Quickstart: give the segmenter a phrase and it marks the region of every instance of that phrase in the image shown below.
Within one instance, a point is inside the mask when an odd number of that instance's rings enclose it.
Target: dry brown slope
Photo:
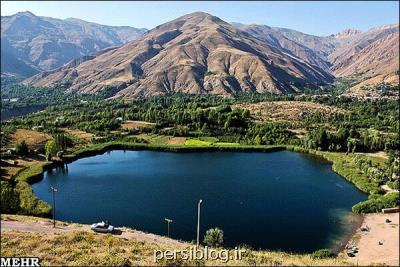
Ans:
[[[55,72],[40,74],[26,81],[38,86],[50,86],[55,83],[70,82],[70,89],[89,93],[96,92],[108,85],[118,89],[118,95],[126,97],[157,95],[178,92],[198,94],[207,93],[229,96],[239,91],[249,91],[281,93],[301,90],[294,86],[309,84],[318,85],[332,81],[332,76],[321,69],[307,63],[300,59],[282,52],[273,46],[267,45],[262,41],[236,29],[231,25],[207,13],[197,12],[182,17],[154,28],[140,39],[129,43],[123,46],[101,54],[74,67],[62,68]]]
[[[395,75],[398,83],[398,74],[395,72],[399,70],[399,32],[388,35],[373,42],[352,56],[346,61],[336,66],[334,70],[335,75],[340,76],[348,76],[357,73],[361,74],[366,80],[370,80],[372,82],[382,82],[386,81],[390,82],[397,81],[392,79]],[[380,79],[373,79],[380,75]]]
[[[284,31],[284,29],[277,28],[273,28],[265,25],[258,25],[254,24],[248,25],[237,23],[231,23],[237,28],[244,31],[273,46],[279,49],[284,52],[288,53],[302,59],[307,62],[311,64],[319,67],[327,71],[329,71],[330,64],[327,59],[325,54],[321,51],[319,49],[307,47],[307,42],[301,39],[298,41],[293,40],[285,36],[285,32],[287,35],[289,30]],[[304,41],[304,44],[301,42]]]
[[[373,28],[365,32],[353,29],[347,29],[334,35],[323,37],[309,35],[288,29],[278,28],[271,28],[267,26],[253,25],[238,25],[242,28],[261,39],[272,44],[278,44],[277,47],[281,49],[288,50],[293,54],[307,61],[312,64],[317,65],[325,69],[331,65],[330,71],[336,76],[343,77],[356,75],[359,79],[359,83],[358,88],[365,85],[372,85],[384,82],[395,84],[399,81],[398,75],[399,65],[399,24],[393,24]]]
[[[23,77],[28,77],[41,71],[47,71],[61,66],[75,58],[101,50],[111,46],[120,45],[132,40],[136,39],[146,31],[145,29],[138,29],[131,27],[119,27],[102,25],[72,18],[63,20],[46,17],[37,16],[29,12],[20,12],[10,16],[1,16],[1,69],[2,73],[6,73],[19,75]]]

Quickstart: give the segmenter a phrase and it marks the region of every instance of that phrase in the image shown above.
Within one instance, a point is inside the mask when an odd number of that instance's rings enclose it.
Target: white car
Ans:
[[[106,220],[106,222],[102,221],[102,222],[92,224],[90,229],[96,232],[103,233],[113,233],[114,229],[114,226],[110,225],[109,224]]]

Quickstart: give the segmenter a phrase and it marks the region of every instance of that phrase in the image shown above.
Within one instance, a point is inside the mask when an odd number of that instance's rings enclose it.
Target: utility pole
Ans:
[[[167,223],[167,235],[169,238],[170,234],[170,223],[174,222],[173,221],[173,220],[165,218],[165,220]]]
[[[55,229],[55,208],[56,210],[55,201],[55,192],[57,192],[57,189],[51,186],[52,195],[53,205],[52,212],[53,210],[52,214],[53,218],[53,226]]]
[[[198,203],[198,213],[197,228],[197,246],[199,246],[200,230],[200,207],[202,202],[201,198]]]

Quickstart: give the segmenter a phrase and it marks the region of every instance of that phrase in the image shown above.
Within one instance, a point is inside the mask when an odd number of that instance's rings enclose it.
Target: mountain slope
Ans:
[[[220,94],[226,96],[233,95],[240,91],[272,92],[278,94],[287,92],[300,91],[305,86],[311,85],[315,86],[332,81],[332,76],[323,70],[289,54],[283,52],[275,47],[260,40],[207,13],[198,12],[189,14],[172,21],[156,27],[139,39],[85,61],[75,66],[64,67],[55,71],[39,74],[26,81],[35,85],[50,86],[55,83],[68,83],[70,89],[89,93],[98,91],[107,86],[111,86],[117,89],[119,95],[127,97],[157,95],[178,92],[199,94],[204,93]]]
[[[135,39],[142,35],[146,31],[143,29],[137,29],[130,27],[118,27],[106,26],[75,19],[69,19],[63,20],[36,16],[29,12],[21,12],[14,15],[1,17],[1,32],[2,48],[1,46],[2,62],[1,67],[2,73],[11,73],[26,77],[43,70],[50,70],[59,67],[73,59],[113,46],[119,45]]]
[[[331,71],[337,76],[344,77],[354,75],[358,75],[361,79],[363,85],[374,84],[383,82],[394,83],[398,83],[399,59],[399,30],[398,25],[390,25],[385,27],[375,28],[370,30],[360,35],[348,45],[342,47],[330,56],[334,64]]]
[[[327,58],[327,54],[326,50],[330,52],[332,44],[331,47],[325,43],[323,44],[317,44],[322,42],[320,37],[307,35],[291,30],[280,28],[274,28],[264,25],[256,25],[254,24],[248,25],[237,23],[232,23],[235,27],[246,32],[259,39],[285,52],[300,58],[309,63],[328,71],[331,65]]]
[[[31,66],[19,59],[14,50],[10,45],[7,39],[1,39],[1,66],[2,74],[23,74],[23,76],[31,76],[38,73],[39,71],[35,66]]]
[[[373,28],[365,32],[353,29],[346,29],[337,34],[324,37],[313,36],[289,29],[281,28],[273,28],[262,25],[246,25],[235,23],[233,25],[280,49],[301,58],[309,63],[320,67],[338,77],[356,76],[361,85],[367,85],[376,84],[384,82],[391,83],[398,83],[399,60],[399,25],[389,25]]]

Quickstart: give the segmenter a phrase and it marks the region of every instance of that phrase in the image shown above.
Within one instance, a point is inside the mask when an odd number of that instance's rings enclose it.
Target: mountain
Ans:
[[[233,23],[234,26],[286,52],[296,56],[311,64],[318,66],[338,77],[356,76],[360,85],[370,85],[384,82],[391,83],[398,83],[399,60],[399,24],[387,25],[380,27],[373,28],[365,32],[354,29],[346,29],[336,34],[323,37],[309,35],[294,30],[267,26],[263,25],[246,25]]]
[[[327,58],[329,54],[333,49],[334,46],[328,42],[324,41],[324,38],[305,34],[292,30],[281,28],[275,28],[264,25],[258,25],[254,24],[248,25],[237,23],[232,23],[232,25],[241,30],[281,50],[292,55],[300,58],[309,63],[328,71],[331,65]]]
[[[74,59],[112,46],[118,46],[135,39],[145,33],[146,29],[138,29],[131,27],[118,27],[108,26],[92,23],[77,19],[69,19],[63,20],[46,17],[36,16],[29,12],[21,12],[14,15],[1,17],[1,69],[2,73],[10,73],[25,77],[28,77],[41,71],[46,71],[57,68]]]
[[[333,65],[331,71],[335,76],[342,77],[357,75],[361,80],[364,85],[384,82],[393,83],[398,83],[399,59],[399,25],[386,25],[388,26],[378,27],[357,35],[348,43],[339,47],[329,57]]]
[[[70,89],[88,93],[97,92],[107,86],[115,88],[117,95],[127,97],[157,95],[178,92],[198,94],[207,93],[230,96],[242,91],[272,92],[278,94],[289,92],[301,91],[304,86],[318,86],[332,81],[334,77],[320,68],[310,64],[299,58],[284,52],[277,48],[245,32],[238,29],[216,17],[206,13],[195,12],[156,27],[137,40],[128,43],[122,46],[84,60],[78,64],[62,67],[57,70],[39,74],[25,81],[38,86],[50,86],[56,83],[69,85]]]

